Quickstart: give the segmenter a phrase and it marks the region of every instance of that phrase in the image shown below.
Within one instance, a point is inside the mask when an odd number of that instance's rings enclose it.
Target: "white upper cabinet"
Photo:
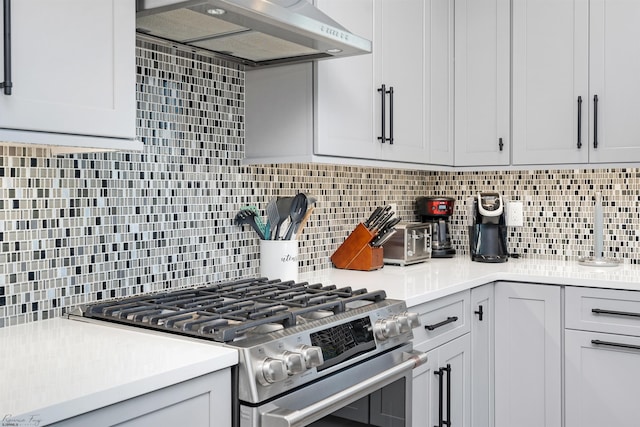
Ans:
[[[409,165],[453,165],[453,3],[447,0],[317,0],[315,5],[351,31],[371,40],[373,44],[373,54],[317,62],[313,66],[302,64],[270,70],[253,70],[247,72],[246,108],[247,120],[246,159],[250,162],[307,161],[360,164],[393,165],[403,163]]]
[[[317,123],[316,154],[363,158],[414,163],[451,165],[453,160],[453,62],[453,3],[445,0],[381,0],[357,2],[346,2],[339,0],[318,0],[318,7],[353,31],[371,39],[374,47],[373,55],[317,63]],[[354,9],[362,2],[359,13]]]
[[[0,58],[4,58],[5,69],[10,66],[12,83],[11,94],[0,93],[0,142],[72,147],[67,151],[82,151],[86,149],[141,149],[141,144],[135,141],[135,2],[128,0],[20,0],[11,2],[11,51],[6,53],[0,43]]]
[[[375,64],[374,56],[381,50],[381,44],[374,27],[374,2],[370,0],[357,0],[346,2],[339,0],[320,0],[315,3],[321,10],[351,31],[372,41],[374,53],[370,54],[319,62],[315,66],[316,75],[315,144],[314,153],[321,155],[333,155],[353,158],[380,159],[380,144],[376,139],[376,134],[379,130],[374,119],[375,105],[380,102],[375,90],[374,70]]]
[[[590,162],[595,163],[624,162],[636,162],[640,160],[640,82],[640,2],[636,0],[590,0],[590,40],[589,111],[590,125],[589,132]],[[594,103],[594,96],[598,96],[597,118]]]
[[[640,2],[629,0],[575,0],[562,2],[551,0],[513,0],[513,164],[546,164],[632,162],[640,160],[640,104],[636,101],[640,96],[640,83],[637,76],[640,71],[640,44],[631,42],[640,38]]]
[[[513,164],[588,163],[588,40],[588,1],[582,0],[556,1],[552,0],[513,0]],[[579,96],[582,101],[581,114],[578,102]]]
[[[493,165],[509,165],[510,159],[510,0],[455,0],[455,166]]]

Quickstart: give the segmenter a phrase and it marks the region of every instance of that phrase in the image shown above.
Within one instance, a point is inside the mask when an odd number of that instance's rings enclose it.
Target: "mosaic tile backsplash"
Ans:
[[[295,164],[243,166],[244,108],[244,72],[237,66],[185,51],[138,41],[137,64],[138,137],[145,143],[143,153],[95,153],[51,157],[47,149],[0,147],[0,244],[0,327],[55,317],[81,303],[164,289],[199,285],[259,274],[258,240],[254,232],[232,223],[239,208],[254,204],[262,213],[272,196],[289,196],[301,191],[317,196],[316,209],[300,240],[300,272],[331,267],[330,256],[359,221],[363,221],[376,206],[395,202],[400,218],[415,221],[414,200],[422,195],[447,195],[458,200],[451,226],[454,243],[461,257],[468,253],[465,199],[479,191],[496,190],[524,204],[524,227],[510,229],[509,249],[526,257],[571,260],[590,253],[592,246],[592,194],[599,189],[605,196],[605,251],[632,263],[637,263],[636,251],[640,246],[640,169],[506,171],[502,172],[433,172],[360,167]]]

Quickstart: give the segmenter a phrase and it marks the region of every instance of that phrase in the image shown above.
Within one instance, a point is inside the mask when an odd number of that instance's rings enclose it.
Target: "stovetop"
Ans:
[[[372,291],[342,287],[258,278],[249,278],[240,280],[194,288],[172,290],[95,303],[79,307],[69,313],[69,317],[88,321],[107,322],[209,340],[217,344],[237,349],[239,353],[237,381],[238,399],[244,402],[259,403],[344,370],[377,356],[399,348],[411,348],[412,328],[419,326],[418,314],[408,312],[404,301],[387,299],[384,291]]]
[[[324,286],[320,284],[298,283],[291,281],[269,280],[265,278],[251,278],[207,286],[149,294],[102,302],[80,307],[74,314],[80,314],[85,317],[193,336],[218,342],[227,343],[243,339],[250,335],[273,332],[323,318],[328,318],[352,309],[381,302],[387,298],[384,291],[369,292],[365,289],[354,290],[350,287]]]

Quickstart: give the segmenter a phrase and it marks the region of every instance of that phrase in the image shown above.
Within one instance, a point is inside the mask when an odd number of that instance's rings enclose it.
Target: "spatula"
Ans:
[[[293,199],[292,197],[283,197],[277,199],[276,204],[278,209],[278,213],[279,217],[275,231],[275,233],[272,237],[272,240],[276,240],[280,239],[280,230],[283,223],[289,216]]]
[[[268,235],[264,236],[268,239],[273,240],[277,239],[276,238],[276,229],[279,222],[279,213],[277,205],[277,198],[275,197],[269,201],[267,205],[266,210],[268,221]]]

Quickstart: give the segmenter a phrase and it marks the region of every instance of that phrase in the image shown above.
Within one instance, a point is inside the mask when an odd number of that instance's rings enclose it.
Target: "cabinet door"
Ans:
[[[445,394],[443,398],[444,402],[445,413],[444,417],[449,426],[470,427],[470,383],[472,375],[470,361],[470,335],[467,334],[440,347],[438,358],[440,367],[451,367],[448,374],[451,378],[445,380]],[[436,412],[432,417],[433,426],[437,425],[438,417]],[[448,414],[448,406],[450,406],[450,417]],[[449,394],[451,399],[447,401]],[[447,389],[450,384],[450,390]]]
[[[213,427],[231,426],[232,421],[231,382],[230,369],[224,369],[219,371],[207,374],[135,397],[64,420],[47,425],[54,427],[109,427],[113,426],[128,427],[168,426]]]
[[[438,348],[427,353],[427,362],[413,370],[412,409],[412,426],[431,426],[433,421],[433,412],[437,418],[438,404],[438,379],[434,373],[439,367],[437,358]],[[415,350],[420,350],[418,346]]]
[[[561,409],[561,314],[560,287],[544,285],[498,282],[495,286],[495,427],[560,427],[562,422]]]
[[[451,425],[455,426],[466,427],[470,426],[470,344],[470,337],[468,333],[427,353],[428,361],[423,365],[415,369],[413,373],[412,426],[438,426],[440,416]],[[416,350],[421,351],[420,346],[416,346]],[[442,387],[439,383],[442,378]],[[443,372],[446,368],[448,372]]]
[[[494,344],[494,284],[488,284],[471,290],[471,309],[473,313],[471,323],[471,370],[472,374],[471,379],[471,426],[486,427],[494,425]]]
[[[374,54],[364,55],[318,62],[315,66],[316,77],[315,148],[315,154],[370,159],[380,159],[380,143],[377,139],[381,130],[374,120],[374,106],[380,103],[374,82]],[[317,0],[316,4],[319,8],[351,31],[372,41],[376,53],[380,48],[374,30],[373,0],[354,0],[346,2],[341,0]]]
[[[426,59],[425,93],[427,104],[424,116],[429,152],[428,163],[442,165],[453,165],[454,157],[454,2],[449,0],[431,0],[426,2],[428,6],[425,22],[425,34],[427,38],[425,46],[427,50]],[[409,51],[406,55],[414,55],[415,53]]]
[[[507,165],[510,161],[510,7],[509,0],[455,0],[455,166],[490,165]]]
[[[11,95],[0,95],[0,129],[125,138],[135,138],[135,3],[129,0],[101,0],[97,1],[73,0],[60,1],[40,0],[22,0],[12,2],[11,19],[11,55],[13,88]],[[0,45],[0,56],[5,53]]]
[[[640,80],[640,44],[632,41],[640,40],[640,2],[633,0],[590,0],[590,95],[589,99],[591,124],[589,130],[590,162],[631,162],[640,160]],[[598,98],[598,106],[597,123],[593,105],[596,94]],[[597,146],[593,143],[597,125]]]
[[[588,0],[513,0],[513,38],[512,42],[513,80],[512,142],[513,164],[543,164],[588,163],[588,115],[589,19]],[[578,116],[581,110],[580,131],[578,131]],[[582,99],[582,108],[578,108],[578,96]]]
[[[427,66],[426,56],[429,52],[426,43],[425,23],[430,13],[430,3],[422,0],[377,0],[376,5],[376,27],[381,29],[381,37],[375,54],[376,68],[376,88],[385,83],[387,89],[393,88],[393,144],[386,142],[381,145],[383,160],[417,162],[428,163],[428,141],[425,123],[425,108],[428,94],[425,90]],[[376,104],[376,129],[380,129],[381,113],[381,101]],[[387,110],[384,114],[389,121],[391,110]],[[390,128],[386,132],[390,136]]]
[[[566,427],[594,427],[599,426],[636,427],[640,419],[640,409],[636,392],[640,379],[640,338],[618,335],[566,330],[565,337],[566,402]],[[598,340],[609,344],[593,344],[592,340]],[[626,348],[618,345],[633,347]]]

